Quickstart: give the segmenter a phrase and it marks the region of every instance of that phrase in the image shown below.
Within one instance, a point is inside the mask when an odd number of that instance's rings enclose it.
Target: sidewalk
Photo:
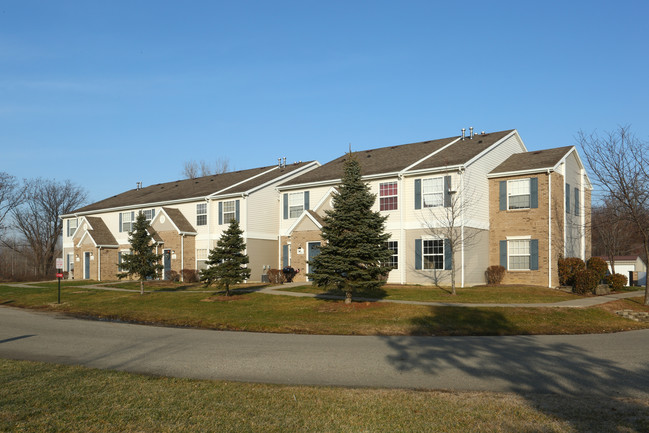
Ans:
[[[523,307],[532,308],[554,307],[565,308],[584,308],[602,304],[621,299],[639,296],[643,295],[643,289],[632,292],[625,292],[608,295],[589,297],[551,303],[463,303],[396,300],[358,297],[353,297],[353,301],[391,303],[443,307],[492,307],[519,308]],[[295,292],[281,290],[287,288],[304,286],[308,283],[300,282],[294,282],[280,285],[266,287],[254,292],[273,295],[336,300],[345,300],[344,296]],[[139,292],[139,289],[126,289],[110,287],[110,283],[94,283],[96,284],[80,285],[75,287],[86,289],[128,292]],[[3,284],[10,287],[27,288],[32,287],[39,282]],[[188,292],[177,292],[181,293],[213,293],[214,290],[199,291],[193,290]],[[149,289],[144,293],[153,293]]]

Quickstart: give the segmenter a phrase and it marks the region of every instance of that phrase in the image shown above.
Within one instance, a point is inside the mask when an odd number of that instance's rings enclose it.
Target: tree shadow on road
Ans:
[[[578,431],[649,431],[649,368],[644,366],[629,370],[613,359],[624,352],[610,358],[599,357],[585,348],[610,343],[621,334],[577,336],[502,336],[480,337],[383,337],[392,351],[387,360],[399,371],[419,371],[435,377],[450,377],[457,368],[467,383],[456,383],[455,388],[459,390],[488,390],[490,382],[497,384],[498,388],[523,396],[534,408],[568,422]],[[486,334],[512,333],[516,328],[503,315],[497,312],[466,308],[433,308],[432,314],[413,319],[412,335],[430,334],[431,327],[446,330],[445,335],[452,335],[451,322],[458,323],[457,316],[451,321],[449,315],[463,315],[463,323],[474,321],[476,330],[487,329]]]

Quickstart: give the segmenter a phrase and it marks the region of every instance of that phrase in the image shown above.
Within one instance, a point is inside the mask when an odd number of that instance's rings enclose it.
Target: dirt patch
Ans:
[[[234,301],[246,299],[249,297],[242,295],[236,295],[228,296],[221,295],[217,296],[212,296],[201,300],[201,302],[221,302]]]
[[[81,290],[72,292],[74,294],[78,294],[89,293],[89,291],[87,290]]]
[[[352,302],[351,304],[347,304],[342,301],[337,302],[329,302],[325,303],[318,308],[318,312],[326,313],[335,312],[347,312],[363,310],[379,307],[379,303],[373,302]]]

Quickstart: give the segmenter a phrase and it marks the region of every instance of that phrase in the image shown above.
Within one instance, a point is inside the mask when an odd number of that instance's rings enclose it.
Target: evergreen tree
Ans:
[[[385,282],[385,277],[391,268],[385,265],[393,253],[385,246],[390,234],[384,233],[384,224],[387,217],[372,209],[377,196],[371,193],[368,185],[361,180],[361,168],[359,162],[350,152],[344,164],[344,173],[341,184],[333,195],[333,209],[326,211],[321,236],[325,242],[320,248],[320,253],[308,263],[315,269],[309,275],[316,285],[322,287],[334,287],[346,292],[346,303],[350,303],[354,291],[378,288]]]
[[[237,284],[242,282],[250,277],[250,269],[243,266],[249,263],[249,256],[243,252],[247,248],[243,240],[243,232],[240,228],[238,222],[234,219],[232,219],[228,228],[222,235],[218,241],[216,247],[210,251],[207,262],[208,268],[201,271],[200,279],[207,287],[215,283],[220,289],[225,289],[227,296],[230,296],[230,285]]]
[[[136,276],[140,281],[140,293],[143,294],[143,283],[145,279],[156,277],[157,271],[163,268],[160,262],[162,255],[153,253],[153,238],[147,231],[149,223],[143,213],[139,212],[133,226],[133,230],[129,232],[129,242],[131,246],[130,253],[122,255],[122,263],[117,265],[123,272],[118,274],[119,279],[131,276]]]

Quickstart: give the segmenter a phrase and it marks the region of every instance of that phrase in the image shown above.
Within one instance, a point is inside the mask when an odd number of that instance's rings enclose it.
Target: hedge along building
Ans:
[[[163,255],[163,277],[168,277],[175,271],[182,277],[182,269],[204,269],[209,249],[213,248],[232,218],[237,219],[244,231],[244,238],[250,259],[251,281],[261,281],[267,270],[278,263],[277,210],[279,206],[275,187],[280,183],[319,166],[316,161],[281,164],[159,184],[134,189],[81,208],[61,217],[64,225],[63,256],[66,270],[71,278],[82,279],[113,280],[118,272],[121,255],[129,252],[128,234],[139,211],[143,212],[150,223],[150,229],[157,252]]]
[[[523,249],[527,243],[527,259],[518,259],[520,270],[508,264],[507,281],[515,281],[515,274],[528,278],[527,283],[555,286],[558,282],[556,267],[533,268],[544,249],[537,249],[536,256],[529,254],[537,238],[559,237],[553,247],[563,249],[564,256],[576,254],[583,255],[589,251],[590,185],[574,148],[547,151],[554,159],[547,165],[538,152],[528,152],[517,130],[465,135],[464,129],[462,135],[442,139],[354,152],[361,166],[363,178],[377,196],[374,209],[388,216],[385,229],[391,236],[388,246],[393,252],[388,282],[406,284],[450,284],[451,270],[454,255],[456,281],[460,286],[484,284],[486,267],[500,263],[500,243],[493,240],[503,236],[521,236],[521,240],[513,238],[508,255],[513,256],[514,246]],[[331,197],[342,176],[346,155],[277,186],[282,204],[279,210],[279,237],[281,266],[291,266],[298,270],[296,281],[305,281],[310,270],[309,260],[316,255],[322,241],[320,234],[326,210],[332,207]],[[578,188],[582,199],[579,205],[580,215],[553,218],[560,227],[550,233],[527,233],[502,232],[508,223],[506,216],[496,214],[500,194],[490,185],[501,177],[507,180],[516,173],[498,173],[493,170],[505,163],[519,164],[528,161],[535,161],[530,168],[539,171],[551,169],[557,177],[552,188]],[[564,215],[564,194],[560,190],[554,193],[549,212]],[[548,218],[530,211],[530,221],[540,227]],[[453,219],[453,234],[459,239],[454,249],[448,234],[449,219]],[[542,263],[557,259],[546,251]]]

